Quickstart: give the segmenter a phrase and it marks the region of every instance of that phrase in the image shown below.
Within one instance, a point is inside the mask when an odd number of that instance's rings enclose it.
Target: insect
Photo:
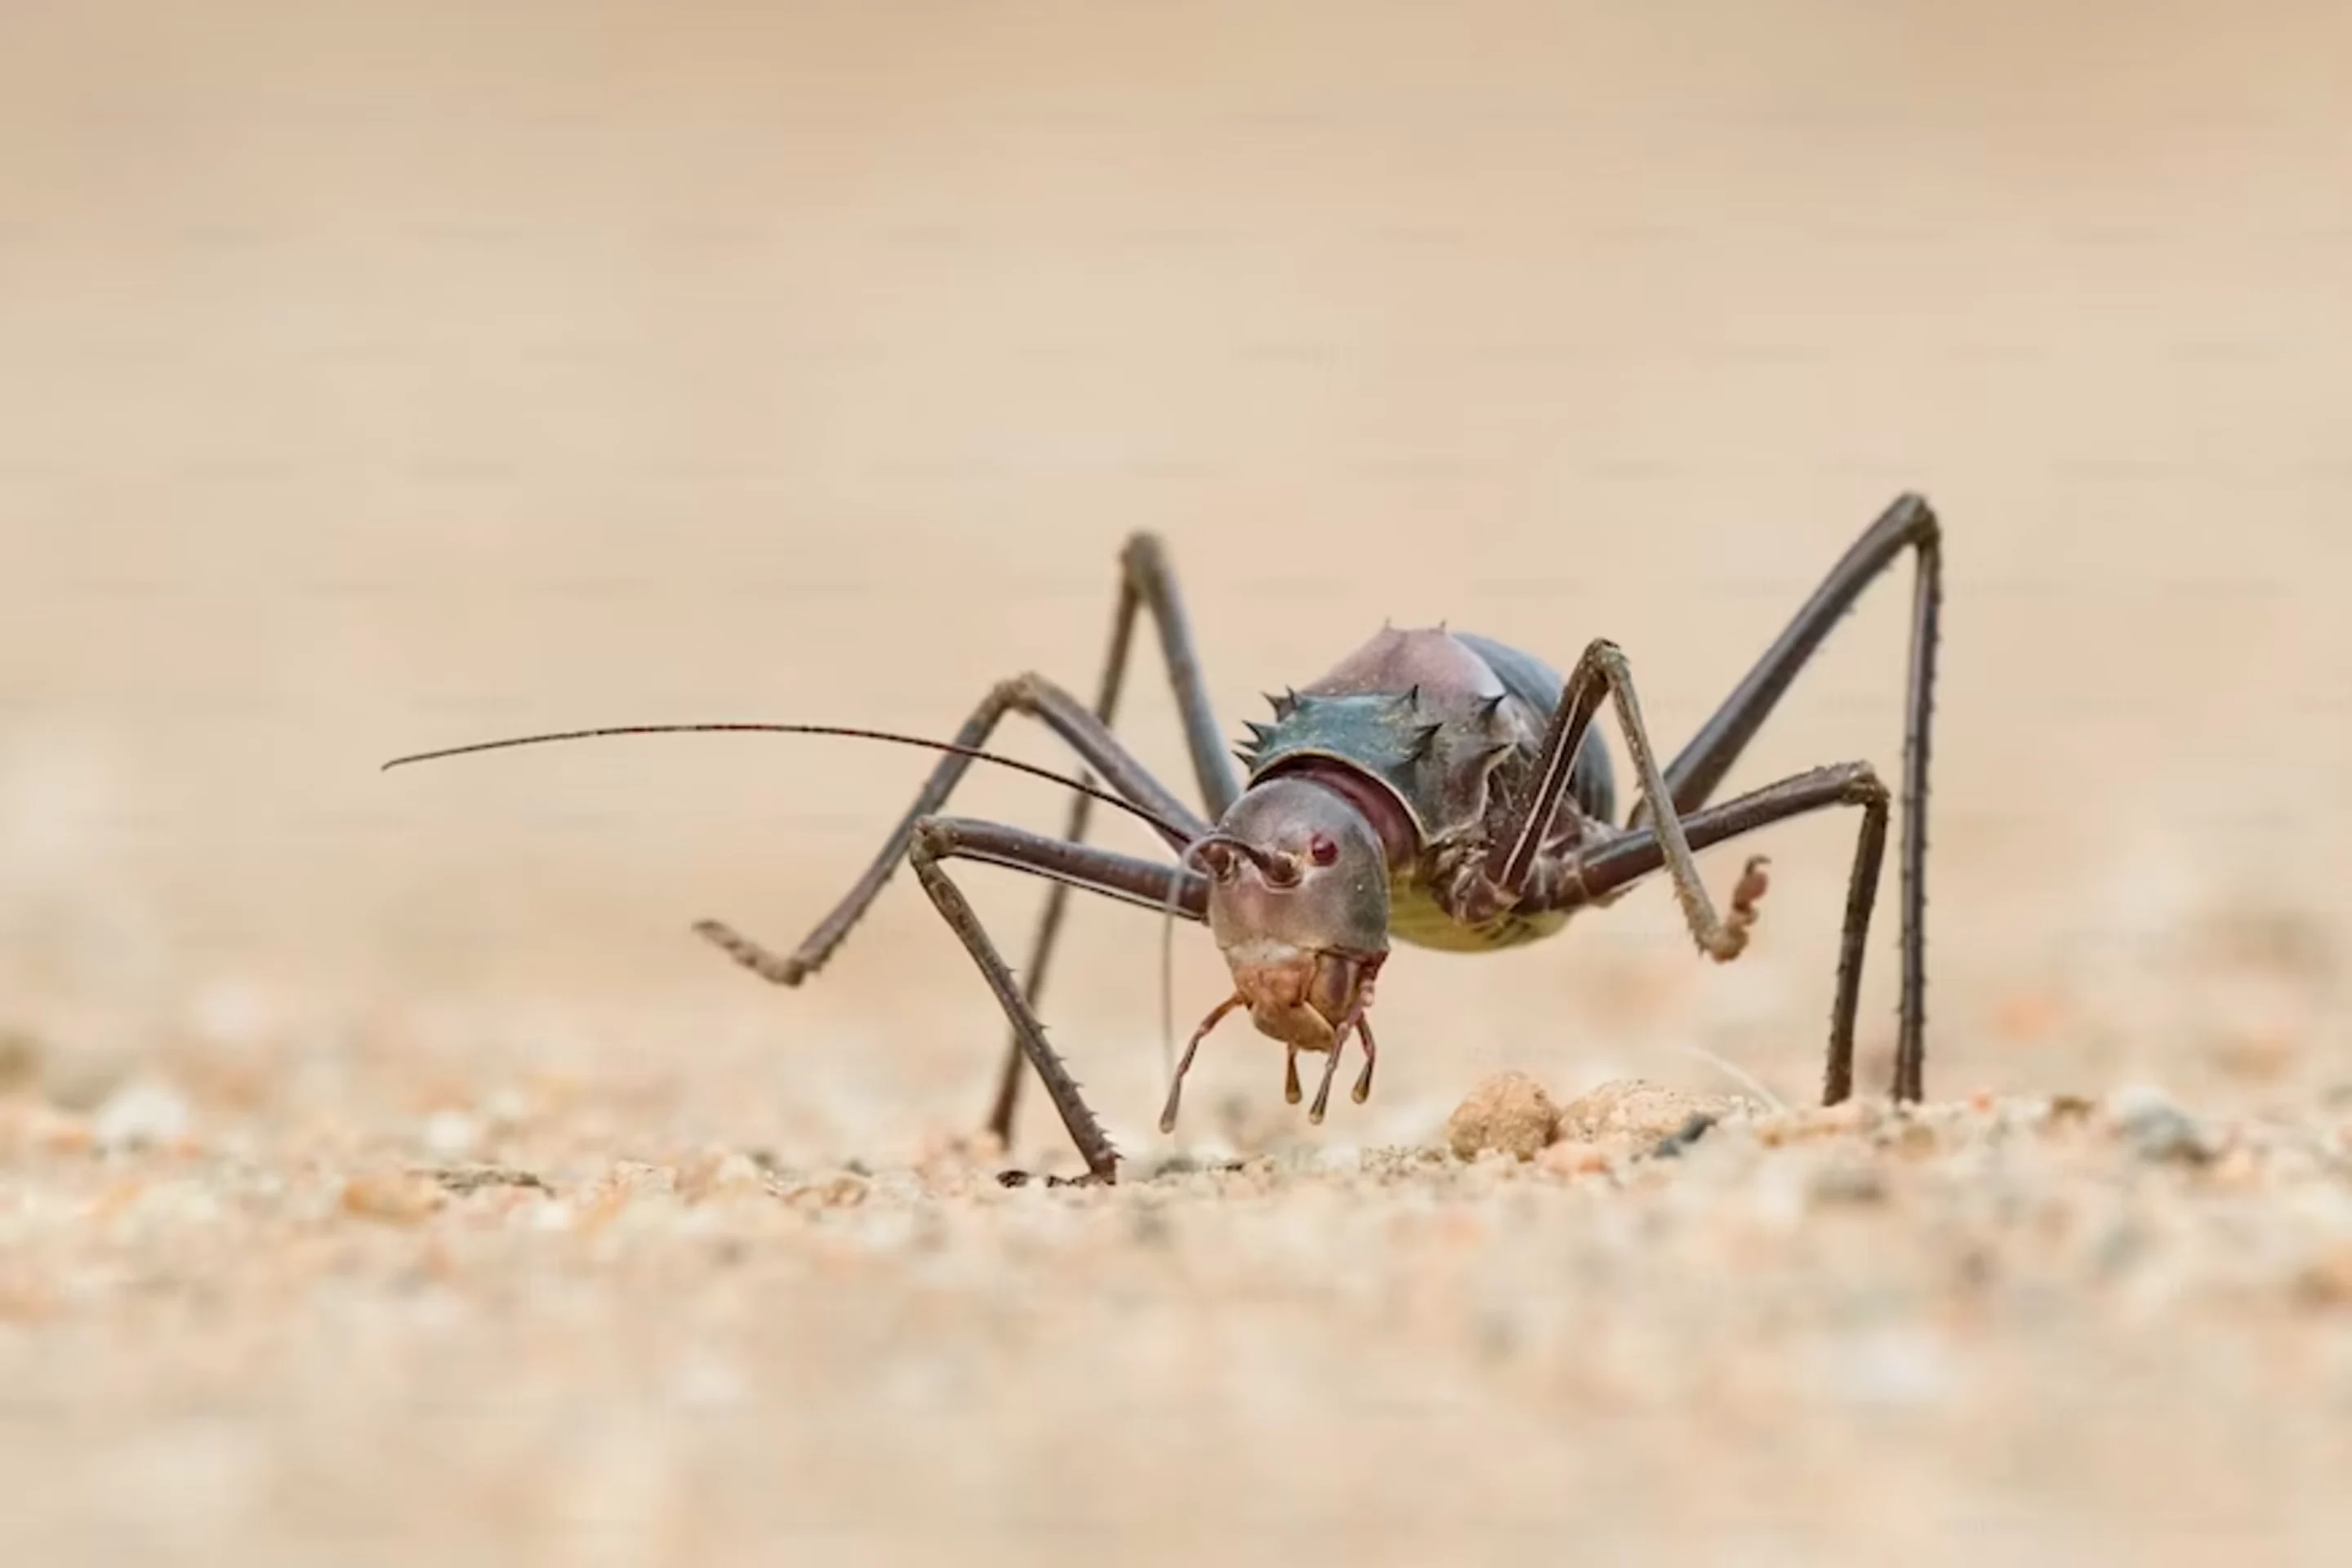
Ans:
[[[1391,942],[1464,952],[1500,951],[1554,937],[1581,908],[1604,906],[1663,868],[1699,951],[1721,963],[1743,952],[1767,886],[1764,857],[1750,857],[1721,912],[1694,863],[1697,851],[1819,810],[1844,805],[1861,814],[1842,930],[1822,1103],[1851,1097],[1859,985],[1890,825],[1890,792],[1866,761],[1816,767],[1712,805],[1717,787],[1838,619],[1907,551],[1916,554],[1902,769],[1900,996],[1892,1097],[1924,1097],[1926,795],[1941,585],[1941,524],[1923,497],[1904,494],[1867,527],[1696,736],[1660,766],[1624,652],[1606,638],[1591,641],[1564,678],[1533,654],[1466,632],[1386,627],[1314,681],[1268,699],[1273,713],[1230,755],[1215,719],[1181,595],[1162,542],[1140,532],[1125,543],[1106,665],[1092,707],[1034,672],[995,684],[950,742],[825,725],[699,724],[611,727],[449,747],[385,764],[594,735],[736,730],[852,735],[929,747],[944,754],[866,873],[794,951],[780,955],[716,920],[694,928],[747,968],[778,984],[797,985],[822,968],[903,862],[971,956],[1012,1026],[987,1127],[1009,1148],[1024,1068],[1034,1072],[1096,1182],[1115,1182],[1120,1157],[1041,1026],[1038,1005],[1072,888],[1205,922],[1229,966],[1233,990],[1194,1030],[1175,1069],[1160,1125],[1172,1131],[1184,1078],[1205,1035],[1235,1009],[1286,1049],[1286,1099],[1300,1101],[1299,1056],[1324,1058],[1309,1120],[1320,1122],[1350,1037],[1362,1047],[1353,1100],[1368,1100],[1378,1057],[1369,1011]],[[1202,805],[1198,811],[1129,752],[1112,729],[1139,616],[1155,620]],[[1061,837],[943,813],[959,781],[977,759],[1054,779],[1076,791]],[[1018,981],[949,870],[961,861],[1011,868],[1050,882],[1023,980]],[[1100,784],[1062,776],[981,749],[1011,713],[1036,719],[1069,745]],[[1175,858],[1150,859],[1087,844],[1091,807],[1106,801],[1148,822]],[[1634,807],[1618,822],[1619,782],[1596,719],[1612,706],[1633,769]]]

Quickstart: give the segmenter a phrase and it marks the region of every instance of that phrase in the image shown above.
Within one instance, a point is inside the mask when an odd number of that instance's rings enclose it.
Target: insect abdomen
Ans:
[[[1496,952],[1523,946],[1556,934],[1570,919],[1567,912],[1554,911],[1529,916],[1507,912],[1484,926],[1465,926],[1448,914],[1417,877],[1401,876],[1391,880],[1390,930],[1392,939],[1428,950],[1459,952]]]

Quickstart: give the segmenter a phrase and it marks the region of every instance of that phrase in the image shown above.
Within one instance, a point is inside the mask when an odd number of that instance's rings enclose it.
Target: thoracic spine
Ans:
[[[1475,699],[1446,713],[1428,708],[1418,687],[1400,693],[1268,696],[1275,721],[1246,723],[1249,739],[1234,753],[1254,778],[1288,759],[1311,756],[1340,761],[1386,785],[1411,811],[1426,840],[1449,837],[1476,825],[1486,810],[1488,777],[1496,764],[1520,742],[1504,696]]]

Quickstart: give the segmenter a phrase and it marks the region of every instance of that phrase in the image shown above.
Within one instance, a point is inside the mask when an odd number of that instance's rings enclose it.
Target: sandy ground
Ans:
[[[1275,1561],[1958,1561],[2339,1562],[2352,1524],[2352,1001],[2345,992],[2352,482],[2341,401],[2352,313],[2352,23],[2339,5],[1742,6],[1121,6],[164,5],[13,8],[0,74],[0,1525],[11,1562]],[[1382,979],[1380,1090],[1313,1130],[1280,1102],[1278,1058],[1240,1029],[1205,1051],[1178,1137],[1161,1138],[1156,926],[1134,910],[1080,909],[1054,981],[1049,1021],[1134,1164],[1117,1192],[1000,1186],[974,1129],[1003,1037],[985,990],[911,885],[897,885],[814,984],[764,988],[687,934],[706,915],[792,943],[858,871],[926,765],[904,752],[819,740],[645,741],[377,773],[395,752],[517,730],[650,719],[792,718],[948,731],[992,679],[1033,668],[1091,686],[1124,533],[1165,535],[1232,725],[1380,626],[1448,621],[1570,659],[1595,634],[1626,647],[1665,745],[1696,726],[1857,530],[1906,488],[1946,518],[1948,613],[1934,763],[1929,1107],[1911,1120],[1743,1109],[1669,1159],[1647,1130],[1578,1127],[1528,1164],[1445,1153],[1448,1113],[1495,1071],[1524,1069],[1564,1101],[1622,1081],[1806,1104],[1817,1080],[1851,824],[1786,827],[1756,945],[1726,968],[1695,959],[1662,888],[1505,958],[1402,953]],[[1841,630],[1732,783],[1857,755],[1896,765],[1906,580],[1889,580]],[[1162,682],[1139,665],[1121,726],[1149,763],[1186,776]],[[1893,905],[1874,937],[1863,1046],[1874,1086],[1893,1039]],[[977,776],[959,806],[1048,827],[1051,789]],[[972,899],[1018,949],[1036,889],[975,874]],[[1222,995],[1214,952],[1183,932],[1179,1014]],[[1034,1114],[1007,1158],[1044,1174],[1076,1163]]]

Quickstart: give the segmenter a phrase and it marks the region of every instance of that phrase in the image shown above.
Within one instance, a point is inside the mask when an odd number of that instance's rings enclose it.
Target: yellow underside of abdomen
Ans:
[[[1565,910],[1526,916],[1509,912],[1481,927],[1468,927],[1451,919],[1419,880],[1405,876],[1391,881],[1390,929],[1392,939],[1424,949],[1462,952],[1490,952],[1517,947],[1556,934],[1570,918]]]

